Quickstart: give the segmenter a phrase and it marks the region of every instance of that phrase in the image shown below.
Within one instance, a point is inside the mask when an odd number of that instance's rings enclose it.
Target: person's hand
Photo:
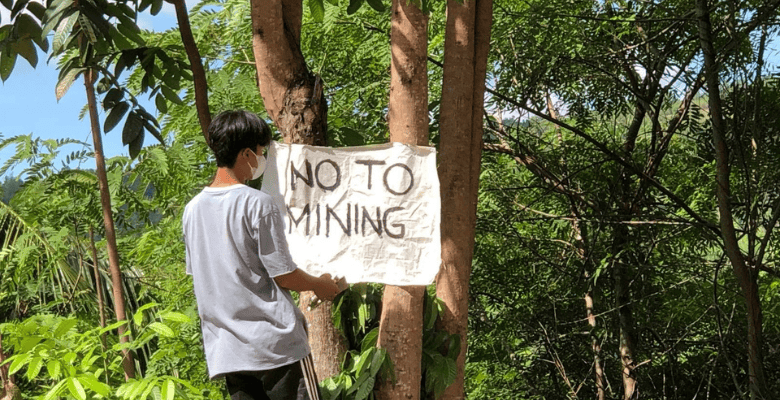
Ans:
[[[318,299],[323,300],[332,301],[335,297],[340,291],[336,280],[333,279],[330,274],[322,274],[318,279],[318,284],[314,291]]]

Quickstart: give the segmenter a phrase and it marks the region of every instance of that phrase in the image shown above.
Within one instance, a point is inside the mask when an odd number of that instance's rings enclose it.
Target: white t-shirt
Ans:
[[[183,216],[183,232],[186,249],[186,272],[192,275],[201,323],[206,358],[210,379],[229,372],[269,370],[298,361],[310,353],[305,324],[305,317],[295,305],[288,290],[280,288],[272,278],[291,272],[297,268],[290,255],[279,210],[268,195],[242,184],[217,188],[206,187],[186,205]]]

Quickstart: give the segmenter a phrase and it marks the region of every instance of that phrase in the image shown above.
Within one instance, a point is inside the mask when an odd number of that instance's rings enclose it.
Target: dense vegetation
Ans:
[[[777,65],[778,2],[723,1],[710,4],[721,96],[713,100],[701,48],[697,3],[690,1],[641,2],[539,1],[496,0],[494,9],[475,253],[471,280],[466,388],[469,399],[624,398],[624,386],[635,385],[638,397],[654,399],[747,398],[750,382],[748,320],[750,301],[727,249],[718,201],[718,148],[713,140],[713,109],[721,109],[731,182],[730,204],[738,245],[758,289],[761,361],[768,399],[780,392],[780,256],[775,228],[780,214],[780,72]],[[0,147],[16,146],[16,156],[4,163],[0,175],[14,165],[20,174],[4,181],[3,191],[16,191],[0,209],[0,350],[22,398],[224,398],[222,383],[207,381],[192,286],[185,273],[180,219],[185,203],[210,180],[215,168],[199,127],[192,82],[183,75],[159,77],[167,89],[156,97],[161,142],[106,161],[116,222],[131,340],[122,345],[113,333],[113,297],[95,172],[87,168],[58,167],[63,156],[69,164],[91,165],[92,147],[72,140],[42,141],[33,135],[4,138]],[[357,6],[306,7],[301,44],[310,66],[323,77],[328,105],[328,141],[338,147],[387,141],[389,10]],[[190,14],[206,69],[212,111],[240,107],[264,113],[253,66],[248,2],[211,0],[200,3]],[[381,287],[361,284],[338,299],[334,320],[350,342],[342,374],[322,384],[332,398],[366,399],[386,363],[384,354],[374,348]],[[426,301],[424,397],[432,397],[453,379],[453,341],[435,327],[441,305],[430,295]],[[429,27],[431,145],[438,144],[445,3],[432,1]],[[177,29],[161,33],[140,32],[142,42],[155,44],[174,63],[187,64]],[[126,72],[127,97],[155,87],[145,72],[156,66]],[[130,348],[136,357],[137,378],[125,381],[119,348]],[[111,90],[99,88],[108,107]]]

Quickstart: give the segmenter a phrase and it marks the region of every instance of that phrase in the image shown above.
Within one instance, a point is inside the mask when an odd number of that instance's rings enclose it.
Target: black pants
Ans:
[[[245,371],[230,373],[225,375],[227,387],[231,400],[319,400],[319,390],[310,355],[300,361],[271,370],[259,371]]]

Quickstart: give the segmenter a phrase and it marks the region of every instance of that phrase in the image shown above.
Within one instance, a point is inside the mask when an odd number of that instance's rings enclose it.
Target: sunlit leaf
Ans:
[[[164,324],[158,322],[154,322],[149,325],[149,328],[153,330],[159,334],[166,337],[174,337],[175,335],[174,331],[171,328]]]
[[[86,400],[86,393],[82,385],[76,377],[72,377],[67,380],[67,385],[70,392],[73,396],[80,400]]]
[[[85,69],[79,68],[69,69],[64,77],[60,80],[55,88],[55,96],[58,101],[65,95],[75,80]]]
[[[324,17],[325,10],[323,0],[307,0],[310,12],[313,19],[317,22],[322,22]]]

